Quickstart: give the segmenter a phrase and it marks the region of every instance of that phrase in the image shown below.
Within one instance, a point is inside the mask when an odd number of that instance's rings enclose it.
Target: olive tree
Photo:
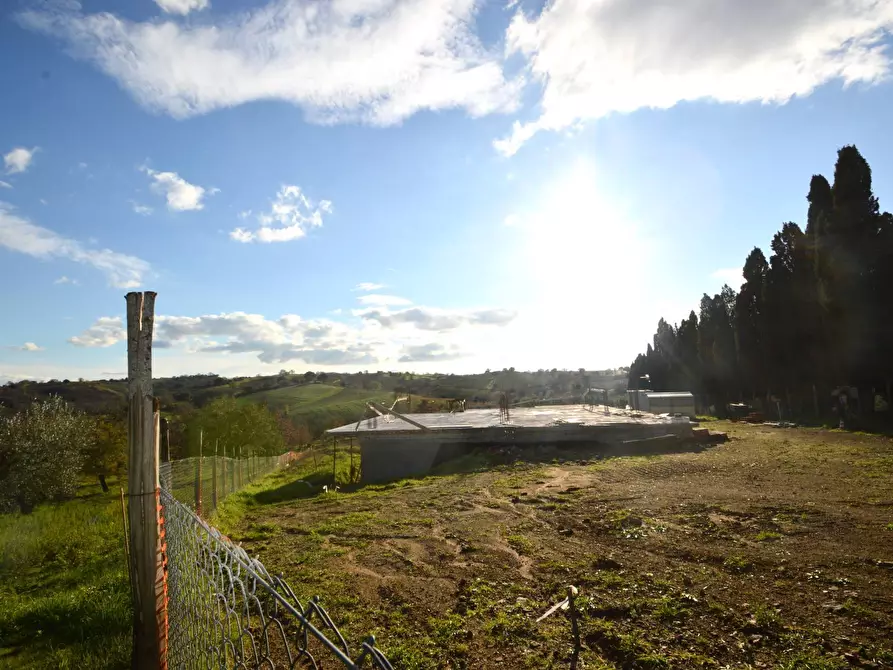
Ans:
[[[23,513],[30,513],[36,505],[47,500],[58,500],[74,494],[81,474],[85,450],[93,438],[92,423],[88,417],[68,404],[59,396],[52,396],[46,400],[33,402],[27,409],[0,420],[0,508],[9,511],[18,508]]]

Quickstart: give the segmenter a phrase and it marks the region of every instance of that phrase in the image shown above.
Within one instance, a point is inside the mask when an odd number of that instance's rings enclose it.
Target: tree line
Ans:
[[[779,401],[793,414],[826,413],[831,407],[831,393],[843,387],[856,388],[862,413],[874,411],[875,395],[885,395],[889,403],[893,364],[893,215],[881,211],[873,191],[871,168],[855,146],[844,146],[838,152],[832,183],[822,175],[814,175],[809,183],[805,230],[793,222],[784,223],[771,240],[769,257],[757,246],[748,254],[743,267],[743,283],[737,292],[728,286],[712,297],[704,293],[697,315],[694,310],[676,326],[660,318],[652,343],[634,361],[629,372],[629,388],[652,388],[656,390],[690,390],[722,412],[728,402],[741,401],[774,409]]]
[[[108,493],[107,477],[127,475],[127,429],[125,413],[94,415],[83,412],[60,396],[55,395],[41,400],[36,400],[24,409],[7,415],[0,415],[0,512],[18,511],[28,514],[40,503],[73,497],[80,486],[92,480]],[[186,417],[177,417],[165,422],[162,432],[163,459],[174,460],[198,455],[238,457],[281,454],[291,447],[297,447],[309,441],[309,434],[262,405],[223,396]]]

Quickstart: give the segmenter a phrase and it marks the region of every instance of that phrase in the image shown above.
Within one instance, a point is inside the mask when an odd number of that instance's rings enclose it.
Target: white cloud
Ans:
[[[7,204],[0,202],[0,245],[16,252],[43,259],[62,258],[91,266],[105,274],[110,285],[119,288],[134,288],[140,285],[144,277],[151,269],[149,263],[139,258],[105,249],[92,249],[75,240],[60,235],[48,229],[35,225],[28,220],[13,213]]]
[[[230,238],[236,241],[244,243],[248,243],[253,241],[255,237],[254,233],[245,229],[241,228],[236,228],[230,232]]]
[[[33,352],[43,351],[45,349],[33,342],[26,342],[22,345],[18,346],[8,346],[3,348],[14,350],[16,351]]]
[[[316,204],[309,200],[297,185],[283,185],[272,202],[269,211],[256,215],[260,226],[254,231],[239,227],[230,232],[231,239],[244,243],[257,241],[266,243],[290,241],[304,237],[308,228],[323,226],[323,215],[332,213],[331,201],[323,200]]]
[[[741,268],[722,268],[715,271],[711,274],[712,278],[720,280],[725,284],[727,284],[732,288],[737,291],[744,282],[743,276]]]
[[[151,187],[154,192],[165,197],[168,209],[175,211],[188,211],[201,210],[204,206],[203,199],[206,193],[211,194],[216,193],[217,189],[208,190],[203,187],[189,183],[174,172],[160,172],[143,166],[142,170],[151,177],[152,181]]]
[[[368,294],[366,295],[358,296],[357,300],[363,305],[372,306],[402,306],[412,304],[410,300],[398,296],[377,294]]]
[[[471,348],[466,338],[478,326],[491,324],[504,325],[514,318],[514,314],[499,310],[446,311],[418,308],[427,315],[423,318],[401,312],[385,317],[381,314],[352,323],[327,319],[306,319],[291,313],[274,319],[258,314],[238,312],[192,316],[158,315],[155,320],[155,348],[173,350],[165,355],[205,356],[224,353],[236,357],[253,354],[262,365],[278,365],[292,361],[323,366],[370,365],[387,361],[394,363],[446,361],[464,357]],[[68,340],[73,344],[85,347],[107,347],[126,339],[121,317],[102,317],[83,333]],[[436,342],[430,342],[431,331],[439,331]]]
[[[263,7],[196,24],[154,20],[136,22],[108,13],[84,14],[79,9],[44,9],[21,12],[16,17],[26,27],[59,37],[69,45],[76,56],[88,60],[119,83],[143,106],[181,119],[258,100],[283,100],[301,107],[310,120],[327,123],[359,120],[382,125],[398,123],[421,110],[462,109],[473,116],[515,109],[522,82],[505,80],[501,54],[485,48],[474,33],[476,0],[334,0],[322,3],[311,0],[274,0]]]
[[[521,221],[521,217],[516,214],[508,214],[503,221],[504,226],[514,226],[518,225]]]
[[[9,189],[13,188],[12,185],[7,182],[0,180],[0,188],[5,188]]]
[[[25,172],[31,164],[34,154],[38,151],[38,147],[34,147],[30,149],[23,147],[15,147],[3,157],[5,169],[7,174],[13,174]]]
[[[614,112],[626,113],[645,108],[667,109],[682,101],[709,100],[727,103],[760,102],[782,104],[796,96],[806,96],[823,84],[836,80],[848,85],[859,82],[875,83],[890,75],[890,58],[881,39],[893,24],[893,3],[888,0],[710,0],[679,0],[669,3],[664,0],[556,0],[547,4],[537,17],[516,13],[506,34],[506,54],[520,53],[527,57],[530,73],[544,87],[539,118],[526,123],[516,122],[509,136],[494,143],[498,150],[510,156],[539,130],[560,130],[586,119],[597,119]]]
[[[379,290],[386,287],[386,285],[378,283],[368,282],[361,282],[356,285],[353,290],[367,292],[372,291]]]
[[[78,336],[71,337],[68,341],[75,346],[92,348],[95,347],[108,347],[126,339],[126,334],[121,317],[100,317],[95,323]]]
[[[210,6],[209,0],[154,0],[161,10],[166,13],[173,14],[186,15],[192,11],[197,11],[205,9]]]
[[[131,201],[133,212],[142,216],[147,216],[153,213],[153,208],[149,206],[138,203],[134,201]]]
[[[266,364],[294,361],[324,365],[369,364],[379,359],[376,351],[377,343],[371,333],[337,322],[323,319],[306,320],[296,315],[285,315],[273,321],[261,315],[234,312],[194,317],[178,316],[160,316],[156,318],[156,337],[167,346],[185,346],[197,353],[226,353],[233,354],[256,353],[259,361]]]
[[[504,326],[511,322],[516,316],[515,311],[498,309],[464,310],[446,310],[424,307],[414,307],[392,312],[386,309],[374,309],[358,310],[354,314],[366,320],[374,321],[386,328],[395,328],[401,326],[410,326],[420,330],[445,332],[467,326],[491,325]]]
[[[60,284],[69,284],[76,285],[79,283],[78,280],[70,278],[66,276],[61,276],[52,283],[59,285]]]
[[[428,343],[420,345],[411,345],[404,347],[398,361],[402,363],[413,362],[423,362],[448,361],[463,357],[468,354],[463,353],[460,348],[454,345],[445,346],[440,343]]]

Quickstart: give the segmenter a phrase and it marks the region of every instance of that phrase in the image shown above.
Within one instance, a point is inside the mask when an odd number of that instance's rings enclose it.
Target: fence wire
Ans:
[[[346,640],[316,596],[303,606],[292,589],[280,576],[272,576],[262,564],[193,512],[196,458],[162,465],[160,497],[165,534],[168,605],[168,664],[171,669],[214,668],[238,669],[351,668],[371,667],[381,670],[394,670],[370,635],[353,654]],[[251,476],[256,478],[266,468],[276,467],[277,463],[256,463]],[[185,473],[192,473],[189,482]]]
[[[204,517],[210,514],[225,497],[293,460],[297,455],[293,451],[279,456],[254,456],[239,459],[209,456],[188,458],[162,463],[159,468],[160,484],[176,499]]]

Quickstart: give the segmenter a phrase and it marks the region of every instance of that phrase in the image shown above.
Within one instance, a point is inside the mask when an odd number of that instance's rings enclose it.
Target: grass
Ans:
[[[724,567],[731,572],[736,573],[742,573],[750,571],[753,567],[753,563],[744,557],[739,555],[729,555],[723,562]]]
[[[762,531],[757,534],[755,538],[757,542],[772,541],[778,540],[784,537],[780,533],[772,531]]]
[[[75,499],[61,504],[40,506],[30,515],[0,515],[0,637],[0,666],[7,668],[90,668],[107,669],[128,667],[130,663],[131,623],[130,593],[123,549],[123,530],[119,498],[112,493],[99,495],[92,484]]]
[[[520,554],[529,556],[534,555],[534,545],[526,536],[519,534],[514,534],[506,537],[507,543]]]

